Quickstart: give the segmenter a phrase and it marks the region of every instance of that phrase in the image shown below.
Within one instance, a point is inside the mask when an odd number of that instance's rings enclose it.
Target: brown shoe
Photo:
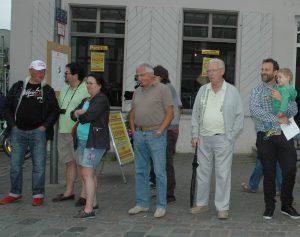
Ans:
[[[243,182],[242,184],[241,182],[241,187],[243,192],[254,193],[258,192],[254,190],[249,187],[249,185],[247,185],[247,184]]]
[[[69,196],[67,196],[67,197],[62,194],[59,194],[58,196],[52,199],[53,202],[57,202],[69,200],[74,200],[75,199],[75,195],[74,194]]]
[[[207,212],[209,211],[209,207],[207,206],[196,206],[190,209],[190,211],[191,214],[197,214]]]
[[[228,219],[229,215],[228,211],[226,210],[222,210],[224,211],[218,211],[218,219],[223,220]]]

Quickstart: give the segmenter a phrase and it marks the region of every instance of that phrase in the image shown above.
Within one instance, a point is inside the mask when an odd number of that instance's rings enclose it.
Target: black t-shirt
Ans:
[[[26,87],[25,93],[22,98],[22,100],[18,109],[16,119],[16,124],[19,129],[28,130],[36,129],[37,128],[42,125],[43,122],[42,117],[43,101],[41,88],[41,84],[32,84],[28,83]]]

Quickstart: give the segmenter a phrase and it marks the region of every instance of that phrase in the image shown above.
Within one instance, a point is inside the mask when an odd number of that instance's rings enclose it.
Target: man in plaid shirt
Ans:
[[[266,59],[262,61],[261,74],[262,82],[252,90],[250,101],[250,113],[254,120],[257,134],[257,139],[256,143],[258,150],[258,154],[261,159],[263,166],[264,181],[263,183],[264,189],[265,211],[263,215],[264,219],[272,219],[275,208],[275,203],[276,187],[275,182],[276,162],[279,161],[282,171],[283,180],[281,190],[281,212],[293,219],[299,219],[300,216],[292,206],[293,200],[293,190],[295,182],[296,170],[297,155],[292,138],[289,142],[281,131],[280,124],[288,124],[290,123],[287,117],[279,118],[274,114],[272,112],[271,96],[277,100],[281,100],[281,96],[278,91],[272,89],[276,82],[276,75],[279,68],[278,63],[272,59]],[[287,114],[291,117],[295,116],[297,112],[297,103],[293,101],[288,104]],[[268,128],[263,125],[272,124],[272,130],[276,132],[266,139],[265,139]]]

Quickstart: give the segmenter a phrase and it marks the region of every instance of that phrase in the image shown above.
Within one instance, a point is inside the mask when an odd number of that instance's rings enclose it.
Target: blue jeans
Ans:
[[[46,157],[47,153],[46,148],[46,132],[43,132],[38,129],[28,130],[22,130],[17,128],[13,128],[11,132],[11,141],[12,145],[11,162],[10,172],[11,186],[10,195],[17,196],[22,194],[23,170],[24,156],[27,149],[29,147],[31,152],[32,162],[33,167],[32,170],[32,187],[33,197],[44,197],[45,187],[45,177]]]
[[[257,157],[255,167],[250,178],[249,182],[249,186],[251,190],[258,191],[259,184],[263,176],[263,167],[261,161],[259,157]],[[276,167],[276,186],[277,192],[281,192],[282,176],[282,172],[278,161],[277,160]]]
[[[106,151],[106,149],[100,149],[90,148],[86,148],[86,146],[87,140],[79,140],[78,138],[78,149],[79,161],[79,165],[86,168],[96,169],[100,163]]]
[[[166,164],[166,132],[163,132],[160,137],[154,137],[156,131],[148,131],[144,132],[140,130],[137,130],[134,135],[134,142],[135,164],[135,170],[136,174],[135,176],[136,184],[135,182],[136,194],[136,205],[141,207],[148,208],[149,206],[150,191],[149,188],[149,177],[150,159],[152,159],[155,173],[156,175],[156,189],[157,193],[156,198],[156,208],[166,208],[167,203],[166,198],[167,187]]]

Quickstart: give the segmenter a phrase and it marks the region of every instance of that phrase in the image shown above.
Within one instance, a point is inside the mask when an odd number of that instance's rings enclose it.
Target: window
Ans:
[[[225,61],[226,68],[224,77],[229,83],[234,84],[235,78],[236,39],[237,35],[238,14],[229,12],[210,12],[190,10],[186,10],[184,13],[183,36],[182,68],[181,97],[184,109],[192,109],[196,95],[200,87],[208,81],[207,77],[202,76],[202,69],[203,59],[217,57]]]
[[[102,45],[107,46],[108,50],[104,51],[105,57],[104,72],[101,72],[107,85],[107,93],[112,107],[113,106],[120,107],[122,103],[123,67],[124,59],[124,45],[125,23],[126,12],[125,8],[81,7],[75,6],[71,8],[71,36],[72,60],[80,63],[85,66],[86,70],[90,72],[91,56],[90,45]]]

